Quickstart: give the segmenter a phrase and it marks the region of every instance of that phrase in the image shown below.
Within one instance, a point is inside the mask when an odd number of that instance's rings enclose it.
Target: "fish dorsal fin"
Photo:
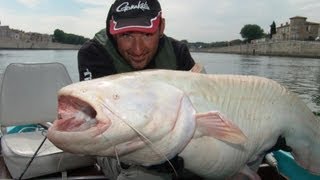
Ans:
[[[202,113],[198,113],[196,116],[197,126],[197,130],[204,136],[210,136],[223,141],[235,144],[242,144],[247,141],[247,138],[238,126],[237,126],[230,120],[224,116],[224,115],[217,111],[209,111],[211,112]]]

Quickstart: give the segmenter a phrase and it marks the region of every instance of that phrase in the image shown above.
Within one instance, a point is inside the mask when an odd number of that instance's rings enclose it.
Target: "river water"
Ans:
[[[256,75],[266,77],[274,80],[285,86],[292,91],[298,94],[301,99],[306,102],[309,107],[315,112],[320,113],[320,59],[285,57],[252,56],[229,54],[197,53],[191,53],[194,59],[205,66],[207,73],[218,74],[229,74]],[[71,77],[74,82],[78,81],[77,62],[77,50],[0,50],[0,75],[3,73],[7,65],[14,62],[30,63],[39,62],[59,62],[65,65]]]

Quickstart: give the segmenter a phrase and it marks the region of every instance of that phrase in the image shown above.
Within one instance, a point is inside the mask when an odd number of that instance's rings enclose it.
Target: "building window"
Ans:
[[[311,31],[311,26],[310,25],[306,27],[306,31],[309,32]]]

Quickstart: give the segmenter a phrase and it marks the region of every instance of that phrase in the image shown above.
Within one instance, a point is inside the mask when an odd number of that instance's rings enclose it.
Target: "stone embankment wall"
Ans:
[[[246,54],[249,55],[257,55],[280,56],[290,56],[301,57],[320,58],[320,42],[318,41],[271,41],[267,42],[263,42],[248,44],[232,46],[218,48],[214,48],[206,49],[205,52],[224,53]]]
[[[11,40],[0,39],[0,49],[55,49],[72,50],[76,50],[80,48],[81,46],[82,45],[77,45],[65,44],[50,42],[43,42],[29,41]]]

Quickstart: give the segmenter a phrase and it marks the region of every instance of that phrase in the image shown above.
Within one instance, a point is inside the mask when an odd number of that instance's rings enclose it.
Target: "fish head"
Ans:
[[[146,80],[128,76],[114,79],[103,78],[71,84],[61,89],[58,93],[58,118],[48,132],[48,137],[51,142],[61,149],[69,152],[92,155],[105,156],[125,155],[131,161],[141,161],[146,164],[153,164],[148,160],[157,161],[162,161],[167,158],[171,158],[181,151],[186,145],[192,137],[195,130],[195,111],[191,103],[182,91],[168,84],[156,81],[146,81]],[[141,155],[133,154],[141,151]],[[149,154],[153,157],[147,157],[145,153]],[[138,160],[140,157],[147,160]],[[133,153],[132,157],[127,155]]]

